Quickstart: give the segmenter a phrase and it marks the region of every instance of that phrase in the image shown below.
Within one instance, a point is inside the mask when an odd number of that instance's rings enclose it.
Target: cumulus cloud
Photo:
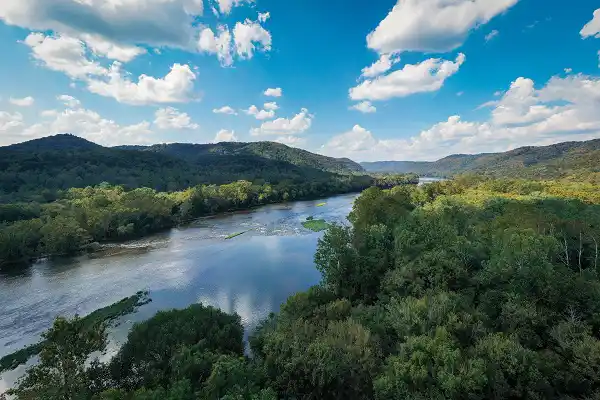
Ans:
[[[31,33],[26,38],[24,43],[31,48],[33,58],[40,62],[42,66],[52,70],[62,72],[72,78],[84,78],[90,75],[103,75],[108,71],[97,62],[87,59],[85,46],[83,42],[77,39],[71,37],[58,35],[52,36],[47,36],[41,33]]]
[[[270,18],[270,13],[268,12],[264,12],[266,13],[259,13],[258,16],[258,20],[259,22],[264,23]]]
[[[14,133],[23,126],[23,115],[17,112],[15,113],[9,113],[4,111],[0,111],[0,134],[1,132],[0,138],[4,136],[9,134]]]
[[[56,110],[46,110],[42,114],[45,119],[37,123],[29,125],[24,124],[22,115],[17,113],[11,114],[0,111],[0,144],[5,145],[55,134],[68,132],[103,145],[148,144],[155,141],[150,123],[146,121],[129,125],[122,125],[112,120],[104,118],[97,112],[77,106],[60,111]]]
[[[497,30],[492,30],[490,33],[485,36],[485,41],[488,42],[490,41],[499,35],[499,31]]]
[[[568,140],[587,140],[600,137],[600,78],[580,75],[556,76],[552,78],[540,89],[536,89],[533,80],[522,77],[515,80],[501,98],[493,103],[489,119],[483,122],[463,121],[460,116],[454,115],[407,139],[379,139],[368,130],[356,125],[352,130],[332,138],[320,150],[325,154],[338,157],[349,157],[360,161],[375,160],[434,160],[455,153],[473,153],[499,151],[504,151],[527,145],[547,145]]]
[[[225,142],[234,142],[239,140],[236,136],[234,131],[230,130],[222,129],[216,135],[213,141],[214,143]]]
[[[349,108],[359,111],[363,113],[375,113],[376,111],[376,107],[372,105],[372,103],[368,101],[364,101],[354,105]]]
[[[265,122],[258,128],[251,129],[250,133],[254,136],[263,135],[278,135],[283,136],[300,134],[309,129],[312,123],[313,116],[309,113],[307,109],[302,109],[299,113],[290,119],[286,118],[280,118],[270,121]]]
[[[220,114],[237,115],[236,111],[231,107],[229,106],[223,106],[223,107],[215,109],[213,109],[213,113]]]
[[[192,122],[190,117],[187,113],[181,112],[172,107],[158,109],[155,113],[155,118],[154,125],[160,129],[165,130],[184,130],[188,129],[191,130],[198,129],[199,125]]]
[[[218,27],[218,34],[216,35],[210,28],[206,28],[201,31],[198,44],[199,49],[210,54],[216,54],[222,65],[229,66],[233,64],[232,45],[232,37],[230,32],[226,26],[222,25]]]
[[[98,35],[83,34],[79,37],[95,55],[113,60],[124,62],[128,62],[141,55],[146,53],[146,49],[140,47],[127,45],[120,45],[109,41]]]
[[[33,97],[29,96],[28,97],[22,98],[10,98],[9,101],[11,104],[22,107],[28,107],[33,105],[35,101]]]
[[[216,0],[220,13],[221,13],[226,15],[230,13],[233,8],[241,5],[244,3],[252,3],[255,1],[253,0]]]
[[[275,115],[275,111],[271,109],[272,110],[259,110],[255,105],[251,105],[247,110],[243,110],[245,114],[253,116],[258,120],[272,119]]]
[[[108,71],[105,79],[88,79],[87,86],[90,92],[104,96],[113,98],[119,102],[135,105],[141,105],[159,103],[179,103],[186,102],[191,100],[196,75],[191,69],[189,65],[174,64],[171,68],[170,72],[162,78],[157,78],[145,75],[141,75],[136,83],[128,78],[121,70],[121,64],[115,61]]]
[[[57,100],[61,101],[66,107],[70,108],[74,108],[80,105],[80,101],[74,97],[69,95],[61,95],[57,97]]]
[[[519,0],[403,0],[399,0],[386,17],[380,22],[376,29],[367,36],[367,46],[381,54],[398,53],[407,51],[430,52],[448,52],[462,45],[470,30],[488,22],[493,18],[516,4]]]
[[[395,57],[389,54],[382,54],[379,59],[370,66],[363,68],[361,76],[364,77],[370,78],[378,76],[390,70],[392,66],[400,61],[400,57]]]
[[[270,32],[265,29],[257,22],[247,19],[243,22],[237,22],[233,30],[234,42],[237,55],[242,59],[251,59],[253,56],[255,51],[261,51],[265,52],[271,50],[272,40]]]
[[[264,103],[263,108],[267,110],[271,110],[275,111],[279,109],[279,107],[276,102],[266,102],[268,103]]]
[[[351,130],[342,134],[336,136],[329,140],[322,148],[323,151],[328,154],[351,154],[359,152],[365,152],[371,150],[377,146],[378,142],[373,136],[371,132],[359,125],[355,125]]]
[[[156,47],[167,46],[183,48],[189,48],[195,35],[194,20],[203,13],[203,0],[51,0],[1,0],[0,5],[0,19],[9,25],[14,25],[34,30],[60,32],[73,37],[79,37],[84,34],[90,35],[94,38],[131,50],[136,44],[144,44]],[[100,45],[98,51],[103,51]]]
[[[217,33],[208,27],[201,30],[198,42],[198,50],[211,54],[216,54],[218,58],[223,66],[231,66],[234,61],[234,54],[240,59],[249,59],[253,58],[255,51],[259,51],[266,52],[271,50],[272,35],[257,22],[247,19],[243,22],[238,22],[232,31],[225,25],[219,25]]]
[[[580,35],[584,38],[590,37],[592,36],[596,38],[600,38],[600,8],[594,11],[592,20],[585,25],[580,32]]]
[[[366,80],[350,90],[350,98],[353,100],[385,100],[396,97],[405,97],[412,94],[426,92],[431,92],[439,90],[443,85],[445,80],[456,73],[465,60],[465,55],[460,53],[454,62],[452,61],[431,58],[417,64],[407,64],[402,69],[394,71],[389,74]]]
[[[265,96],[274,97],[281,97],[283,93],[281,88],[268,88],[264,93]]]
[[[304,138],[293,136],[283,136],[275,139],[272,141],[279,143],[284,144],[291,147],[298,147],[305,146],[306,144],[306,139]]]

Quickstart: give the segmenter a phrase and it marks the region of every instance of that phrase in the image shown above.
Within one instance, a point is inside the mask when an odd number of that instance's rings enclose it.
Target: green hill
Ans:
[[[276,143],[265,142],[257,143],[226,143],[205,145],[183,144],[145,146],[104,147],[69,134],[60,134],[0,148],[0,201],[28,200],[49,201],[55,199],[58,191],[74,187],[83,187],[108,182],[128,188],[149,187],[161,191],[174,191],[201,184],[224,184],[242,179],[257,182],[268,182],[274,184],[283,182],[296,183],[335,181],[341,179],[341,174],[349,175],[364,171],[359,165],[349,160],[340,160],[315,154]]]
[[[462,173],[476,173],[498,177],[521,177],[541,179],[546,178],[559,178],[571,175],[600,172],[600,139],[580,142],[566,142],[548,146],[532,147],[524,147],[501,153],[491,153],[470,155],[462,154],[452,155],[433,162],[388,161],[365,163],[360,164],[369,172],[391,172],[404,173],[413,172],[421,175],[440,176],[449,176]]]
[[[316,154],[300,149],[292,148],[282,144],[273,142],[252,142],[248,143],[230,142],[224,142],[215,144],[188,144],[184,143],[160,144],[147,147],[135,146],[130,146],[126,148],[171,155],[192,162],[204,161],[201,159],[213,156],[258,157],[270,160],[289,163],[301,167],[307,167],[337,173],[360,173],[365,171],[358,163],[346,158],[338,159]]]

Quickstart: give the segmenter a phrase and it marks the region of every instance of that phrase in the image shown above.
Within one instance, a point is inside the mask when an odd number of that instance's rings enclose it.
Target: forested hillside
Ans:
[[[210,156],[214,157],[219,156],[252,157],[259,157],[270,160],[285,162],[301,167],[305,167],[323,170],[336,173],[364,173],[364,169],[357,163],[348,159],[338,159],[315,154],[302,149],[292,148],[282,144],[273,142],[252,142],[248,143],[228,142],[213,144],[190,144],[182,143],[153,145],[148,147],[136,146],[136,150],[168,154],[192,162],[196,162]]]
[[[115,358],[105,363],[95,361],[86,369],[88,355],[106,348],[104,325],[88,328],[79,320],[58,319],[41,344],[41,363],[30,370],[13,392],[17,399],[71,398],[103,400],[306,399],[373,399],[380,400],[433,399],[595,399],[600,398],[600,249],[600,196],[594,184],[465,178],[422,186],[401,186],[385,191],[371,187],[358,198],[349,217],[350,227],[334,226],[320,239],[314,260],[322,275],[322,284],[290,297],[277,314],[270,315],[251,336],[252,359],[243,355],[243,331],[239,318],[202,305],[162,313],[134,327]]]
[[[74,187],[94,186],[104,182],[123,186],[128,189],[147,187],[160,191],[175,191],[201,184],[224,184],[240,180],[247,180],[259,184],[265,183],[276,184],[283,183],[294,184],[334,182],[347,179],[331,171],[347,174],[361,172],[362,167],[348,160],[339,160],[314,154],[275,143],[266,142],[256,143],[224,143],[213,145],[201,145],[179,144],[129,148],[106,148],[72,135],[56,135],[19,144],[0,148],[0,202],[19,200],[51,201],[59,197],[58,192]]]
[[[561,178],[574,175],[595,181],[599,180],[600,166],[600,139],[581,142],[568,142],[542,147],[523,147],[508,152],[470,155],[452,155],[434,162],[389,161],[365,163],[360,164],[369,172],[391,172],[402,173],[413,172],[421,175],[438,176],[450,176],[463,173],[475,173],[497,177],[517,177],[537,179],[544,179]]]

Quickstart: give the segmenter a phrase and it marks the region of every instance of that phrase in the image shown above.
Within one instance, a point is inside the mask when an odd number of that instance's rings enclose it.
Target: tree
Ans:
[[[42,335],[43,343],[39,364],[35,365],[28,370],[25,375],[18,383],[16,388],[8,393],[22,400],[70,400],[89,399],[93,393],[86,368],[86,362],[93,352],[102,351],[106,345],[105,325],[101,324],[91,327],[85,326],[84,321],[77,316],[71,320],[57,317],[51,329]]]

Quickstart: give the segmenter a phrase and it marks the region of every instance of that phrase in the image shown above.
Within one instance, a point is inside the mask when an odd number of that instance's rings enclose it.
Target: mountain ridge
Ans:
[[[190,144],[168,144],[145,147],[135,146],[103,147],[87,140],[70,134],[61,134],[7,146],[0,147],[0,201],[28,200],[51,201],[63,190],[73,187],[93,186],[106,182],[128,188],[147,187],[162,191],[176,191],[203,184],[224,184],[240,180],[277,184],[293,185],[299,183],[325,183],[356,182],[360,187],[370,178],[357,163],[332,158],[285,146],[278,143],[265,142],[257,144],[249,143],[196,145]]]
[[[524,146],[506,152],[470,154],[453,154],[442,158],[436,161],[388,161],[366,162],[360,163],[368,172],[409,173],[436,176],[450,176],[463,173],[477,173],[497,177],[556,178],[584,171],[591,172],[600,172],[600,138],[586,141],[575,141],[563,142],[545,146]]]

